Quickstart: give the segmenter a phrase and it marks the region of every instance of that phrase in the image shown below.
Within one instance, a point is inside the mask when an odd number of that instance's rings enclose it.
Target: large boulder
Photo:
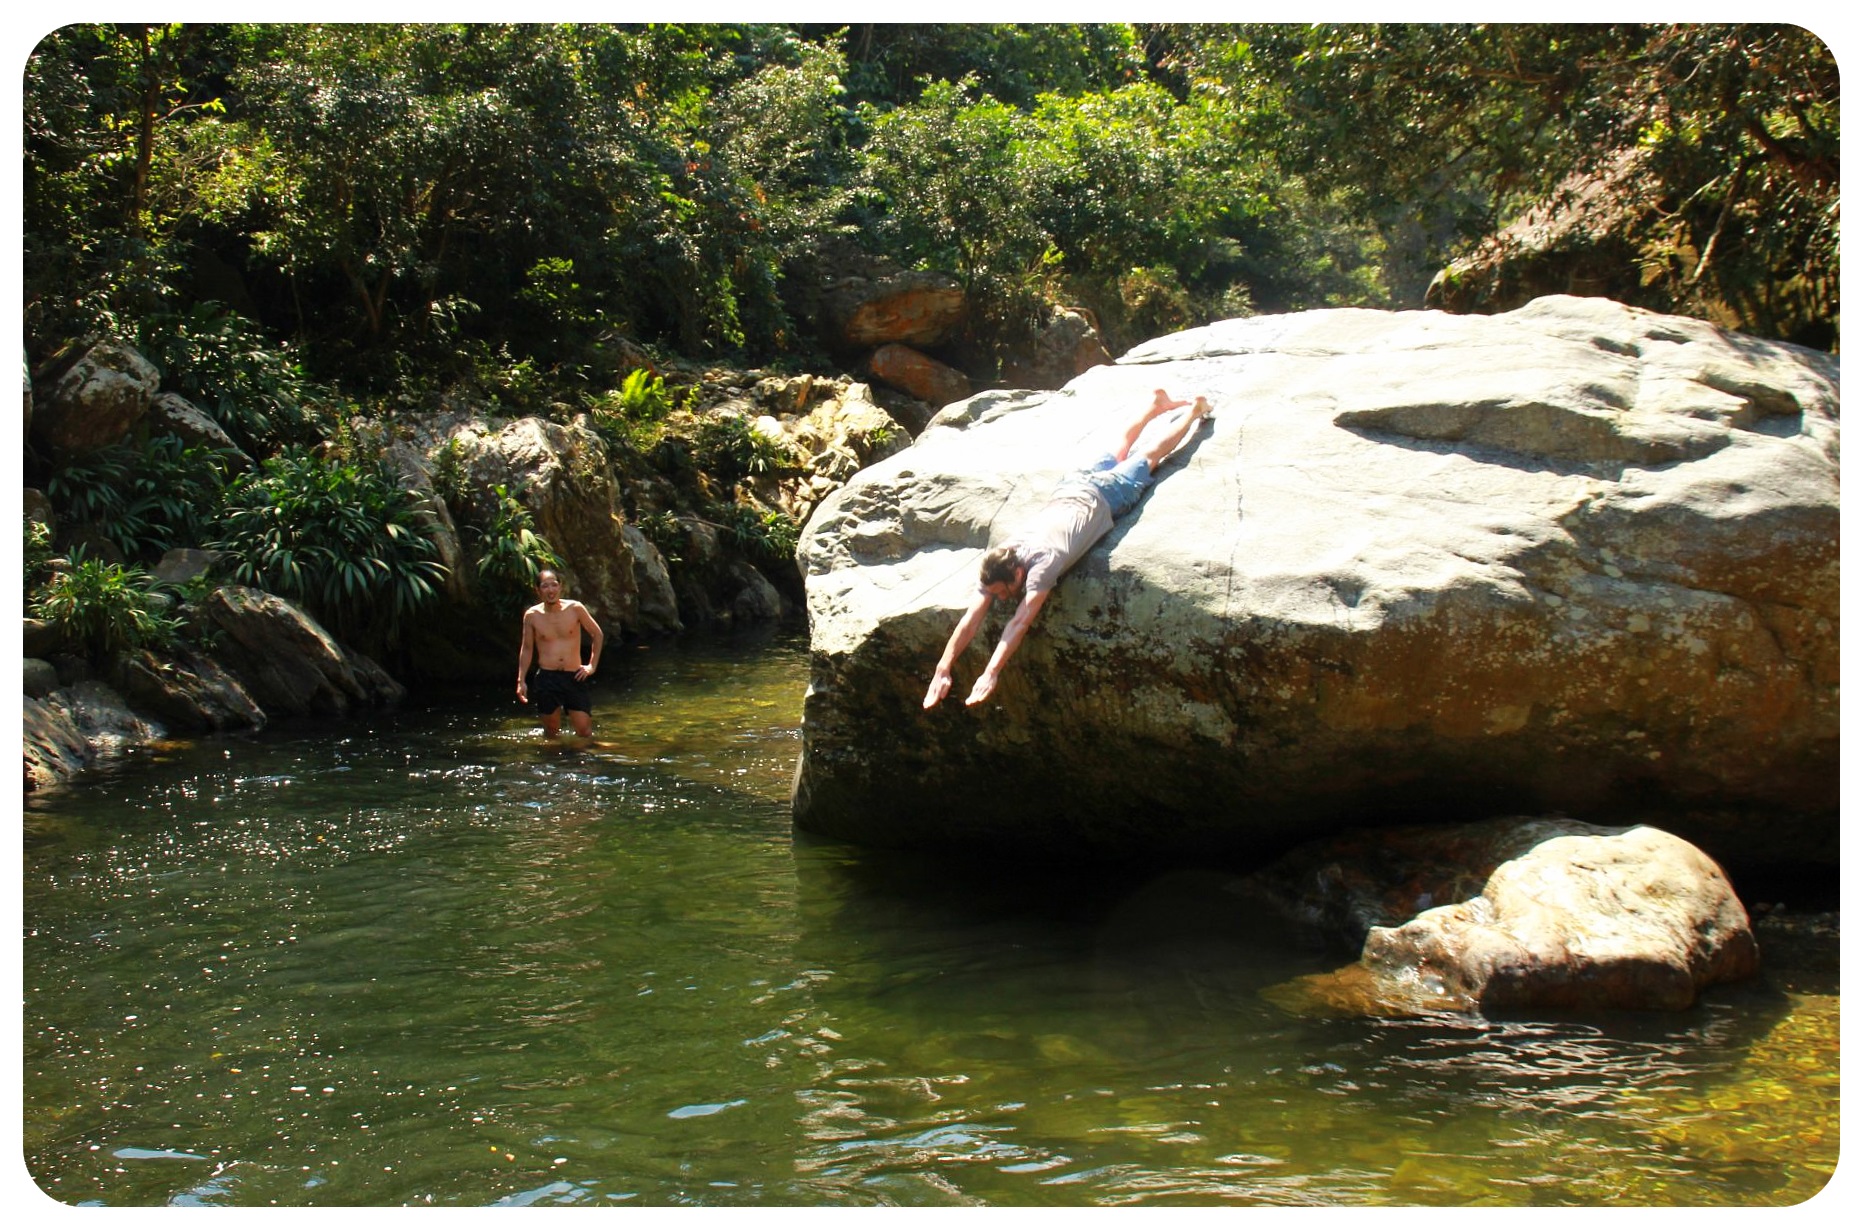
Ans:
[[[405,698],[405,690],[367,656],[345,649],[303,610],[284,598],[253,588],[229,585],[217,589],[200,604],[201,619],[220,634],[215,655],[240,683],[244,693],[265,715],[335,717],[366,709],[392,707]]]
[[[95,762],[96,753],[80,731],[69,710],[55,699],[24,696],[23,701],[22,737],[24,761],[24,790],[34,790],[67,780]]]
[[[1086,310],[1053,305],[1047,309],[1047,318],[1030,339],[1004,362],[1002,375],[1005,385],[1026,388],[1056,389],[1093,367],[1112,362],[1096,323]]]
[[[951,338],[963,324],[968,312],[968,299],[960,282],[951,275],[929,271],[899,271],[875,277],[849,276],[823,293],[823,308],[831,330],[829,344],[841,348],[864,349],[901,342],[910,346],[934,346]]]
[[[151,402],[145,420],[151,435],[168,434],[176,436],[187,446],[201,446],[226,452],[233,463],[243,468],[252,466],[252,460],[213,418],[177,393],[164,392],[156,395]]]
[[[111,759],[165,736],[165,729],[133,712],[116,691],[100,681],[84,679],[41,699],[23,697],[23,740],[25,789],[30,790],[62,782],[100,761]]]
[[[1425,305],[1455,312],[1514,310],[1546,294],[1567,293],[1631,298],[1642,290],[1635,231],[1640,220],[1659,210],[1665,192],[1659,180],[1648,172],[1649,152],[1640,148],[1608,156],[1597,168],[1568,176],[1550,195],[1437,273],[1426,291]]]
[[[92,345],[38,392],[30,422],[31,439],[55,462],[88,454],[122,439],[147,413],[161,381],[160,371],[138,352],[120,343],[106,340]]]
[[[220,664],[199,653],[185,649],[165,656],[142,650],[125,655],[113,665],[114,680],[122,696],[140,712],[151,714],[174,730],[194,733],[263,728],[267,715],[237,678]]]
[[[386,439],[382,447],[383,460],[398,475],[406,489],[421,496],[417,518],[429,542],[433,544],[438,562],[445,571],[439,589],[447,599],[456,604],[469,604],[473,596],[471,579],[473,570],[466,556],[460,531],[451,508],[436,487],[435,463],[432,457],[418,445],[396,435]]]
[[[648,633],[676,633],[684,630],[678,607],[678,599],[664,555],[638,527],[629,523],[623,528],[624,537],[634,558],[638,630]]]
[[[1468,826],[1360,834],[1300,851],[1259,878],[1288,881],[1309,907],[1341,912],[1367,924],[1359,962],[1334,973],[1302,978],[1274,996],[1286,1006],[1378,1015],[1416,1011],[1479,1010],[1489,1014],[1532,1010],[1681,1009],[1692,1006],[1705,987],[1750,977],[1759,969],[1759,952],[1746,910],[1721,869],[1698,848],[1654,827],[1604,828],[1561,818],[1515,818]]]
[[[531,417],[510,421],[493,433],[474,423],[451,436],[463,450],[469,488],[480,496],[501,485],[525,504],[537,532],[550,543],[564,563],[562,571],[566,595],[584,603],[609,636],[639,626],[636,562],[626,534],[619,489],[601,440],[584,415],[567,424]]]
[[[867,362],[875,378],[921,401],[940,407],[969,396],[972,390],[969,380],[963,373],[910,347],[897,343],[889,343],[876,349]]]
[[[867,465],[907,447],[913,438],[907,428],[875,399],[870,385],[849,381],[834,388],[830,395],[813,404],[805,414],[766,415],[758,420],[758,429],[778,440],[803,463],[801,473],[776,476],[758,485],[768,487],[767,501],[793,517],[800,525],[808,520],[819,503]]]
[[[1052,393],[985,393],[945,410],[912,447],[869,467],[822,503],[802,535],[813,649],[793,812],[798,826],[860,842],[967,849],[1018,844],[1051,853],[1272,853],[1349,824],[1557,811],[1600,819],[1652,816],[1726,863],[1835,863],[1838,744],[1838,365],[1834,357],[1598,300],[1558,297],[1494,318],[1344,309],[1229,321],[1156,340]],[[976,556],[1043,504],[1057,477],[1159,388],[1211,395],[1217,412],[1164,469],[1143,503],[1085,556],[1054,594],[991,702],[973,710],[960,703],[1007,617],[999,609],[960,664],[954,698],[928,714],[919,705],[938,653],[975,589]]]

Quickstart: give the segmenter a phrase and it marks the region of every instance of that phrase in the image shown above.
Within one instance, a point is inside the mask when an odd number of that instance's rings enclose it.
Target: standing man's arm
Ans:
[[[934,673],[923,703],[924,708],[931,709],[943,700],[950,690],[955,662],[973,638],[985,619],[993,598],[987,593],[979,591],[953,631]]]
[[[517,669],[516,694],[520,703],[528,703],[526,679],[534,654],[534,624],[528,611],[523,619],[523,628]]]
[[[995,689],[1001,673],[1019,646],[1051,591],[1041,590],[1026,592],[1016,611],[1006,626],[999,642],[985,670],[979,677],[966,701],[966,705],[975,705],[986,699]]]
[[[579,680],[585,679],[596,671],[604,641],[604,633],[585,605],[577,603],[577,616],[581,628],[591,636],[591,648],[590,657],[587,663],[579,666],[575,677]]]

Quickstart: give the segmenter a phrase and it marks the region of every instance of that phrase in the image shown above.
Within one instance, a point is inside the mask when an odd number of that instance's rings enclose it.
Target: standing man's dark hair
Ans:
[[[547,738],[557,737],[562,713],[567,710],[574,733],[585,738],[593,734],[587,680],[596,670],[605,638],[602,630],[583,603],[562,597],[561,580],[553,569],[541,570],[537,586],[540,602],[525,611],[517,671],[516,695],[520,703],[535,702]],[[586,630],[592,642],[589,661],[582,662],[582,635]],[[530,679],[533,656],[538,667],[534,677],[534,699]]]

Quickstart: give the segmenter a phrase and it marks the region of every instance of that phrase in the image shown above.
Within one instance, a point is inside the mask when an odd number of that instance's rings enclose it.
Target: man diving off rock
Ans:
[[[1179,447],[1194,425],[1212,409],[1204,396],[1197,397],[1192,408],[1143,454],[1131,455],[1145,429],[1159,417],[1188,404],[1159,389],[1150,407],[1127,425],[1115,448],[1063,478],[1042,510],[1005,543],[986,552],[981,562],[978,592],[950,637],[922,703],[927,710],[939,704],[951,690],[953,666],[981,627],[993,601],[1020,601],[983,673],[977,679],[965,703],[973,706],[990,696],[1039,611],[1066,571],[1125,514],[1137,504],[1162,462]]]

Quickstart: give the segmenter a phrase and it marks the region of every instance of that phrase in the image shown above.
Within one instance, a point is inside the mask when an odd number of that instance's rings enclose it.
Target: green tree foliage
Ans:
[[[1634,153],[1645,206],[1627,234],[1652,305],[1709,311],[1759,333],[1835,339],[1839,77],[1828,48],[1799,27],[1756,25],[1419,25],[862,24],[847,26],[691,25],[67,25],[39,44],[25,71],[25,279],[29,359],[35,364],[81,334],[111,332],[217,374],[198,394],[249,449],[307,442],[313,379],[378,393],[463,379],[527,408],[599,389],[599,343],[617,333],[689,354],[769,359],[810,349],[791,318],[792,272],[826,234],[849,235],[878,255],[960,274],[985,306],[979,334],[1013,337],[1044,298],[1092,307],[1121,339],[1226,312],[1352,303],[1411,306],[1450,256],[1592,171]]]
[[[219,537],[211,546],[230,555],[229,571],[235,580],[300,602],[342,641],[367,647],[391,643],[405,621],[432,598],[444,573],[433,546],[421,529],[416,501],[380,463],[342,463],[294,448],[268,459],[258,472],[242,476],[227,490]]]
[[[1647,206],[1625,237],[1640,247],[1652,306],[1702,312],[1711,300],[1731,306],[1738,326],[1763,334],[1811,336],[1836,319],[1838,75],[1830,50],[1804,28],[1780,25],[1522,25],[1259,26],[1242,29],[1191,27],[1176,32],[1170,59],[1191,79],[1240,102],[1247,141],[1273,152],[1279,164],[1376,224],[1385,242],[1387,277],[1401,298],[1414,302],[1454,246],[1492,232],[1530,208],[1635,150],[1651,180]]]
[[[305,375],[295,346],[271,342],[254,322],[213,301],[201,301],[182,311],[152,313],[139,320],[136,335],[139,350],[167,374],[166,386],[206,412],[237,442],[260,453],[282,442],[310,443],[324,425],[316,403],[330,396]]]
[[[841,43],[847,60],[846,85],[853,99],[886,108],[916,101],[924,82],[973,79],[983,94],[1020,108],[1032,107],[1041,93],[1079,95],[1114,89],[1145,76],[1149,65],[1136,28],[1123,24],[867,23],[843,27],[803,26],[800,31],[813,41]]]

